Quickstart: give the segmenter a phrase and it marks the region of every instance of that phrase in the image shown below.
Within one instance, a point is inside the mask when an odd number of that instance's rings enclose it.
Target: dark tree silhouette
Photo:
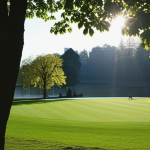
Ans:
[[[65,76],[67,76],[66,82],[66,86],[71,87],[69,86],[73,86],[75,87],[78,82],[79,84],[79,76],[81,64],[79,55],[72,49],[67,50],[61,57],[61,59],[62,57],[64,61],[63,63],[63,67],[62,67],[65,73]]]
[[[27,0],[11,0],[10,11],[8,16],[7,2],[8,1],[4,0],[0,2],[0,17],[1,21],[0,26],[0,67],[1,71],[0,78],[0,87],[1,91],[0,106],[0,149],[2,150],[4,149],[5,135],[6,126],[10,111],[13,99],[16,83],[19,70],[20,62],[21,57],[22,53],[23,44],[24,26],[25,17],[27,5]],[[10,71],[11,73],[11,78],[10,75]]]
[[[115,55],[115,49],[117,48],[113,47],[107,46],[107,48],[105,44],[105,47],[94,47],[90,53],[89,55],[89,59],[88,63],[89,73],[88,71],[87,75],[94,80],[106,81],[111,80],[111,73],[113,68],[112,67],[113,62]]]
[[[80,61],[82,65],[83,65],[87,64],[88,60],[88,52],[86,50],[82,50],[84,51],[81,51],[79,55],[80,57]]]
[[[81,74],[80,79],[83,80],[84,79],[85,81],[88,77],[87,78],[88,74],[88,61],[89,57],[88,56],[88,52],[85,50],[84,50],[80,52],[79,57],[80,55],[81,69]]]

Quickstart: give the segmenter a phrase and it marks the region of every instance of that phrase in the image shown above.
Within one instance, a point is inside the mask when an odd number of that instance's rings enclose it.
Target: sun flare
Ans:
[[[121,16],[120,16],[116,17],[116,18],[112,20],[111,25],[109,32],[112,44],[112,45],[117,46],[118,46],[120,42],[122,37],[121,30],[124,25],[125,19]]]
[[[125,20],[124,17],[120,16],[118,16],[113,20],[112,21],[112,26],[118,26],[123,27],[124,25]]]
[[[124,25],[125,19],[121,16],[117,16],[116,18],[112,20],[110,30],[112,29],[116,31],[117,33],[118,30],[121,31],[121,29]]]

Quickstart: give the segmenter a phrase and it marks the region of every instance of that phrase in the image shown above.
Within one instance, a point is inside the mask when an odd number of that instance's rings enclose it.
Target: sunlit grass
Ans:
[[[6,136],[8,138],[6,141],[6,149],[10,149],[10,139],[14,138],[22,140],[26,143],[32,140],[32,145],[27,148],[34,149],[34,140],[39,142],[44,149],[55,149],[53,148],[60,149],[70,146],[70,144],[73,149],[77,146],[88,147],[97,147],[105,149],[150,149],[149,141],[150,137],[149,133],[150,131],[150,98],[135,98],[132,100],[128,100],[128,98],[103,98],[99,99],[89,99],[54,101],[42,101],[38,100],[24,101],[15,101],[12,108],[10,118],[8,124]],[[22,145],[21,149],[27,149],[26,144]],[[15,145],[13,141],[11,145]],[[16,147],[20,148],[16,143]],[[42,143],[46,143],[45,145]]]

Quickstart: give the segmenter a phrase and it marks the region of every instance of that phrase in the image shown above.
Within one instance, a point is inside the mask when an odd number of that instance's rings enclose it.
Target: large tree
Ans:
[[[51,55],[50,54],[48,55],[35,57],[37,58],[32,61],[29,61],[29,59],[23,61],[23,64],[21,68],[23,76],[24,82],[24,88],[27,89],[31,86],[29,85],[33,85],[36,87],[38,86],[43,89],[43,98],[46,98],[46,89],[50,89],[55,84],[60,87],[64,84],[66,84],[65,80],[66,76],[64,76],[64,72],[62,68],[63,62],[63,61],[59,56]]]
[[[56,34],[59,33],[64,33],[67,31],[71,32],[72,30],[69,25],[69,23],[78,23],[78,28],[84,27],[83,33],[86,34],[88,33],[92,36],[94,33],[94,27],[101,32],[109,30],[110,24],[111,19],[120,13],[124,12],[128,19],[127,24],[126,22],[127,27],[122,32],[131,35],[140,35],[142,39],[143,44],[148,50],[150,41],[150,32],[149,28],[150,24],[150,1],[146,0],[82,0],[24,0],[1,0],[0,5],[0,21],[1,19],[0,28],[0,67],[1,71],[0,78],[1,96],[0,105],[0,149],[3,150],[4,148],[4,143],[6,126],[10,111],[13,99],[20,63],[24,41],[23,37],[24,35],[24,22],[26,17],[31,18],[36,16],[45,20],[55,19],[52,13],[59,11],[57,10],[63,9],[62,15],[62,20],[54,25],[55,26],[51,28],[51,32]],[[11,73],[12,71],[11,78],[9,76],[10,71]]]
[[[78,82],[79,84],[79,76],[81,65],[80,58],[78,54],[72,49],[71,48],[65,52],[61,57],[64,61],[63,64],[63,69],[65,73],[65,74],[67,77],[66,82],[66,86],[71,87],[69,86],[73,86],[75,87]]]

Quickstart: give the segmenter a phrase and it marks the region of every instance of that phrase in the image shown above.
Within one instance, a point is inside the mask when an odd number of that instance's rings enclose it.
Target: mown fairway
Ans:
[[[51,101],[33,100],[15,100],[11,111],[11,115],[8,123],[6,137],[6,149],[27,149],[25,150],[32,149],[71,149],[82,148],[87,149],[87,147],[95,148],[108,149],[130,149],[149,150],[150,148],[150,104],[150,98],[135,98],[132,100],[128,100],[128,98],[101,98],[97,99],[87,99]]]

